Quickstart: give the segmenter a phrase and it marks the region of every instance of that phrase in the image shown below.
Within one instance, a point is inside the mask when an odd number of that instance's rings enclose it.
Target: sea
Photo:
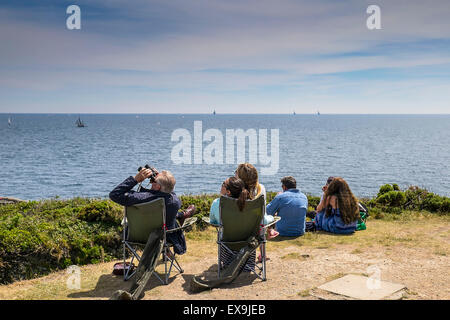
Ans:
[[[281,191],[280,178],[293,175],[301,192],[320,196],[322,187],[330,175],[343,177],[357,197],[375,197],[380,186],[387,183],[396,183],[403,189],[416,185],[441,195],[450,196],[450,115],[372,115],[290,114],[79,114],[4,114],[0,115],[0,197],[14,197],[26,200],[56,198],[65,199],[75,197],[107,198],[110,191],[125,179],[136,174],[138,167],[148,164],[159,170],[170,170],[176,178],[175,193],[180,194],[219,193],[223,180],[233,175],[238,164],[245,161],[253,163],[259,172],[259,179],[268,191]],[[75,123],[79,116],[86,126],[78,128]],[[236,140],[232,133],[238,134]]]

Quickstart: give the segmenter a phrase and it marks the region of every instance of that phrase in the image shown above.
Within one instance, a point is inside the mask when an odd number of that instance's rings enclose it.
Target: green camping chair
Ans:
[[[258,245],[255,249],[255,252],[259,246],[261,249],[261,262],[256,261],[254,270],[252,270],[261,280],[266,281],[266,229],[278,222],[281,218],[275,217],[274,221],[267,225],[263,225],[262,223],[265,212],[265,203],[263,195],[253,200],[247,200],[243,211],[240,211],[237,205],[237,199],[232,198],[225,196],[221,196],[219,209],[220,215],[220,225],[215,225],[210,223],[208,218],[202,219],[206,222],[216,227],[218,231],[217,237],[218,251],[218,275],[220,279],[220,273],[224,266],[224,262],[221,259],[223,249],[229,254],[233,256],[242,248],[248,244],[248,239],[253,236],[257,239]]]
[[[148,202],[131,206],[125,207],[125,213],[123,235],[123,252],[124,266],[127,266],[126,262],[127,256],[127,249],[131,254],[131,260],[129,264],[130,266],[136,258],[139,262],[141,258],[136,249],[145,247],[150,233],[154,230],[158,229],[163,229],[163,244],[162,257],[165,267],[164,280],[156,272],[152,272],[159,280],[162,284],[168,284],[168,280],[173,266],[181,273],[184,272],[177,260],[171,244],[166,242],[166,234],[185,229],[197,221],[197,217],[192,217],[185,220],[183,226],[170,230],[166,230],[165,217],[166,212],[164,198],[158,198],[158,199]],[[124,282],[132,277],[136,271],[132,271],[131,268],[125,268],[124,273]]]

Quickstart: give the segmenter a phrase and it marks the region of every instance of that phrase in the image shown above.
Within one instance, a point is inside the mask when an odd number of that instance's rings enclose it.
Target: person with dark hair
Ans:
[[[245,208],[246,200],[252,200],[252,196],[249,190],[247,190],[245,182],[241,179],[235,176],[233,176],[226,179],[222,184],[220,193],[222,196],[226,196],[238,199],[237,205],[241,212]],[[213,202],[210,209],[210,223],[217,225],[220,225],[220,198],[216,198]],[[256,254],[253,252],[249,259],[244,266],[243,270],[248,272],[255,269],[255,262]],[[229,253],[224,249],[221,253],[221,261],[223,261],[224,265],[229,265],[233,261],[234,255]],[[273,217],[265,215],[263,221],[264,224],[267,224],[273,221]]]
[[[335,177],[327,187],[324,194],[323,198],[317,208],[317,213],[314,219],[314,224],[316,229],[338,234],[348,234],[353,233],[356,229],[357,222],[360,216],[359,210],[358,201],[351,191],[346,181],[340,177]]]
[[[328,186],[334,178],[335,177],[331,176],[329,178],[328,176],[326,183],[322,188],[323,193],[322,194],[319,203],[322,202],[325,193],[328,187]],[[311,221],[306,223],[306,231],[315,231],[315,229],[314,225]],[[307,212],[306,216],[311,219],[314,219],[317,213],[317,211],[310,211],[308,212]]]
[[[251,200],[255,199],[261,196],[265,197],[264,198],[264,204],[266,207],[267,196],[265,187],[259,182],[257,169],[253,165],[249,163],[240,163],[235,172],[235,177],[242,179],[245,184],[246,189],[249,190]],[[267,229],[268,235],[268,239],[272,239],[276,237],[279,233],[272,228]],[[265,215],[264,224],[269,223],[273,221],[273,217]]]
[[[244,211],[243,210],[245,206],[245,201],[251,199],[250,192],[245,188],[245,184],[243,180],[234,176],[233,176],[226,179],[222,184],[220,194],[226,196],[234,198],[238,200],[237,204],[240,211]],[[220,224],[219,208],[220,206],[220,198],[216,198],[213,202],[210,209],[210,222],[213,224]],[[273,221],[273,216],[264,216],[264,224],[267,224]]]
[[[300,236],[304,234],[305,230],[305,223],[306,211],[308,207],[308,201],[306,196],[297,188],[297,184],[295,178],[291,176],[286,176],[281,179],[282,187],[282,191],[267,205],[266,212],[269,215],[274,215],[276,214],[282,218],[276,225],[276,231],[278,231],[281,236]]]

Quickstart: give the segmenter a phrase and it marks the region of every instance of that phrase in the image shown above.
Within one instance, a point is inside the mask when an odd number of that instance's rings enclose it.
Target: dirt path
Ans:
[[[233,283],[214,290],[196,294],[190,293],[189,286],[191,278],[195,275],[203,273],[214,276],[217,266],[217,249],[212,231],[201,238],[188,239],[188,253],[182,256],[180,260],[185,272],[181,274],[175,272],[171,276],[169,285],[163,286],[153,277],[146,288],[144,299],[180,299],[184,300],[201,299],[318,299],[314,296],[317,287],[326,282],[340,277],[346,274],[359,274],[370,276],[374,265],[381,271],[381,280],[404,284],[408,288],[403,295],[403,299],[450,299],[450,246],[448,241],[450,233],[450,225],[447,219],[443,225],[441,221],[430,222],[426,227],[416,228],[417,222],[389,222],[373,221],[370,229],[351,236],[342,238],[326,234],[317,234],[295,239],[280,239],[268,243],[267,281],[263,282],[254,276],[244,273]],[[130,283],[124,283],[121,278],[111,274],[113,262],[81,267],[81,290],[68,290],[66,284],[68,275],[63,271],[38,279],[23,281],[0,287],[0,299],[108,299],[116,289],[128,289]]]

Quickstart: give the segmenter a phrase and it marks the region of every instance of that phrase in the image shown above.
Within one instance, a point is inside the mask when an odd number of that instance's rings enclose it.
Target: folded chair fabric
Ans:
[[[156,267],[160,254],[162,253],[164,241],[164,233],[162,229],[158,229],[151,232],[145,247],[132,281],[129,292],[121,290],[116,291],[113,295],[110,300],[137,300],[143,297],[143,290],[145,287]]]
[[[230,283],[236,279],[242,271],[244,266],[251,255],[257,249],[259,245],[259,241],[255,237],[251,237],[246,241],[247,245],[239,250],[239,252],[234,257],[233,261],[228,265],[223,268],[219,278],[215,279],[207,280],[203,279],[199,276],[194,276],[191,280],[190,286],[190,290],[195,293],[201,291],[219,287],[221,285]]]

